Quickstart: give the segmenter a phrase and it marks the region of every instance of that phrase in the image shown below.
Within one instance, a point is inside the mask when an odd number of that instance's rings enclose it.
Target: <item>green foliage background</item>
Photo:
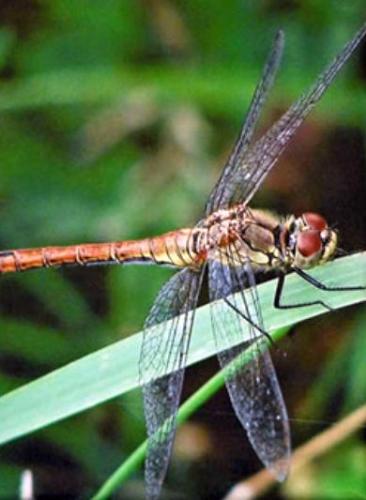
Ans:
[[[366,19],[364,1],[230,1],[108,0],[103,2],[20,0],[0,3],[0,245],[2,249],[137,238],[194,223],[201,216],[203,204],[233,143],[275,31],[284,28],[287,43],[282,72],[261,124],[263,128],[293,101]],[[171,271],[146,267],[50,270],[0,278],[0,388],[1,394],[140,329],[156,291]],[[320,210],[339,226],[347,252],[366,248],[364,141],[366,99],[365,86],[365,49],[358,50],[323,102],[298,135],[294,145],[256,199],[254,204],[282,211]],[[2,448],[0,474],[0,499],[15,495],[22,469],[33,468],[38,494],[89,495],[145,435],[138,394],[132,393],[120,401],[99,407]],[[310,422],[330,422],[365,401],[365,312],[361,308],[312,324],[285,347],[290,356],[279,364],[291,416],[304,419],[309,424],[294,423],[295,441],[303,441],[323,428]],[[254,457],[242,464],[243,447],[233,450],[227,445],[224,453],[202,461],[197,470],[220,471],[222,482],[198,481],[199,474],[177,458],[171,486],[186,493],[188,498],[212,498],[223,493],[234,480],[259,468]],[[358,478],[366,475],[356,458],[365,453],[364,441],[355,438],[340,455],[336,452],[307,475],[309,498],[337,477],[338,492],[366,488]],[[135,498],[142,494],[141,473],[120,498]],[[215,406],[200,419],[209,435],[215,433]],[[198,368],[198,378],[205,377],[211,366]],[[243,439],[238,428],[234,440]]]

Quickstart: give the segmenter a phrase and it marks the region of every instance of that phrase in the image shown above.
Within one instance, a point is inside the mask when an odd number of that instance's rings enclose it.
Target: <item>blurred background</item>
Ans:
[[[280,74],[258,129],[259,135],[300,95],[366,19],[365,2],[290,0],[275,1],[107,0],[103,2],[51,0],[0,0],[0,245],[1,249],[139,238],[195,223],[235,139],[276,30],[282,27],[286,35],[285,55]],[[45,270],[0,278],[0,390],[2,394],[97,349],[140,330],[155,294],[172,271],[151,267]],[[342,248],[351,253],[366,248],[366,169],[365,160],[366,100],[366,44],[361,45],[316,110],[309,117],[252,204],[286,214],[306,210],[318,211],[340,230]],[[23,468],[33,469],[37,494],[88,498],[145,436],[139,390],[2,447],[0,461],[0,498],[15,497]],[[366,308],[361,306],[326,315],[297,327],[294,334],[283,343],[275,361],[292,424],[294,447],[304,442],[365,402]],[[226,393],[222,391],[180,429],[166,485],[165,498],[220,499],[235,482],[261,468],[232,412]],[[366,495],[365,431],[349,439],[271,493],[270,498],[350,498],[349,492]],[[188,369],[184,392],[186,397],[218,369],[215,360]],[[127,499],[143,498],[143,471],[138,472],[116,496]]]

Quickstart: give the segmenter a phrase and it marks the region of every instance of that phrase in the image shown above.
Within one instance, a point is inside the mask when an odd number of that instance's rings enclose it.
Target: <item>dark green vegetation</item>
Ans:
[[[279,2],[229,2],[117,1],[72,3],[58,0],[47,2],[22,0],[0,3],[0,221],[0,249],[56,244],[136,238],[191,224],[201,216],[203,205],[234,140],[276,28],[284,28],[287,42],[283,65],[273,96],[261,123],[264,128],[300,94],[365,19],[364,3],[291,1]],[[113,268],[48,270],[0,278],[0,390],[3,394],[141,329],[143,319],[160,285],[171,271],[152,268]],[[366,176],[364,144],[366,99],[365,82],[365,48],[359,49],[293,143],[253,204],[285,213],[318,210],[340,229],[342,247],[350,252],[366,248],[365,206]],[[35,471],[36,492],[91,495],[145,436],[140,407],[140,394],[135,391],[1,447],[0,498],[15,495],[21,471],[28,467]],[[287,354],[274,356],[291,417],[295,444],[301,443],[364,402],[366,390],[365,358],[366,347],[364,306],[326,315],[297,328],[295,339],[278,344]],[[183,428],[168,487],[201,498],[219,497],[237,480],[259,468],[223,392],[194,416],[195,450],[184,444],[193,428]],[[309,493],[336,486],[340,496],[347,497],[347,491],[363,493],[365,443],[359,434],[304,472]],[[198,387],[217,369],[214,362],[205,362],[188,371],[186,395]],[[135,498],[144,493],[139,471],[120,497]],[[13,416],[14,422],[30,418],[19,410]]]

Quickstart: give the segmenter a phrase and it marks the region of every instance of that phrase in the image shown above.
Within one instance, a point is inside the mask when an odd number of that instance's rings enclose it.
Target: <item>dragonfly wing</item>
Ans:
[[[228,179],[232,177],[237,168],[243,163],[245,154],[252,138],[258,118],[271,88],[281,61],[284,44],[284,34],[280,30],[276,35],[269,55],[263,70],[261,78],[257,85],[247,114],[238,139],[223,170],[219,179],[214,187],[205,207],[206,216],[221,207],[222,199],[226,198],[225,194]]]
[[[225,376],[228,393],[236,415],[246,431],[252,446],[260,460],[279,480],[283,480],[288,472],[291,448],[289,424],[285,405],[268,349],[268,341],[263,333],[263,325],[258,297],[255,289],[254,276],[247,262],[242,268],[230,267],[218,261],[211,261],[209,265],[209,286],[210,300],[222,299],[230,296],[228,299],[236,311],[226,303],[222,301],[211,306],[211,313],[213,330],[218,347],[225,350],[217,354],[221,366],[227,369]],[[243,327],[250,327],[250,342],[243,345]],[[243,318],[250,318],[252,325]],[[243,287],[252,287],[244,292]],[[230,294],[239,290],[234,297]],[[261,328],[260,332],[253,324]]]
[[[255,193],[297,130],[314,106],[318,102],[358,45],[366,33],[366,25],[364,25],[317,79],[308,92],[292,105],[286,113],[250,148],[246,150],[244,154],[238,155],[235,159],[237,163],[232,170],[232,175],[228,176],[226,186],[221,189],[220,202],[215,208],[223,208],[234,204],[243,202],[248,203]]]
[[[140,380],[143,385],[144,408],[148,437],[148,448],[145,466],[146,494],[148,499],[158,498],[167,469],[174,439],[176,425],[175,421],[180,399],[184,375],[184,369],[190,341],[195,309],[200,289],[203,274],[195,272],[188,269],[184,269],[173,276],[161,289],[145,323],[139,366]]]

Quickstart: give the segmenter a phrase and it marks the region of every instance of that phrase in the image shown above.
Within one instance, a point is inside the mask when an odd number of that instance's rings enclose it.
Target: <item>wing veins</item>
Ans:
[[[218,353],[219,362],[224,369],[228,365],[226,384],[235,413],[246,431],[250,441],[259,458],[275,474],[278,479],[283,479],[286,475],[288,469],[290,452],[290,442],[289,425],[286,410],[269,352],[262,342],[263,335],[255,332],[253,327],[249,323],[250,335],[252,339],[251,349],[255,349],[256,354],[248,363],[246,350],[240,344]],[[253,280],[246,271],[245,277],[250,281],[246,284],[240,275],[241,269],[232,267],[228,273],[232,282],[232,287],[242,291],[234,296],[241,300],[239,307],[243,308],[247,314],[250,308],[245,295],[243,288]],[[227,337],[225,331],[219,331],[227,328],[216,315],[216,310],[212,307],[214,333],[215,337]],[[212,290],[214,284],[212,280],[215,276],[211,263],[211,281],[210,285],[211,293],[215,298],[220,298],[221,292],[217,297],[217,290]],[[225,274],[225,264],[221,261],[218,265],[221,275]],[[259,308],[256,292],[252,297],[253,307]],[[235,260],[241,258],[236,249],[231,248],[228,253],[235,254]],[[236,323],[237,335],[241,332],[240,320],[233,318]],[[261,322],[260,309],[255,320]],[[249,265],[247,261],[242,261],[245,266]],[[231,291],[227,289],[223,292],[227,294]],[[227,346],[231,343],[229,339]]]
[[[366,23],[347,44],[319,76],[308,92],[303,94],[273,126],[250,148],[240,157],[240,161],[222,189],[219,206],[214,208],[223,208],[238,203],[248,203],[256,192],[301,124],[326,91],[365,35],[366,31]]]
[[[225,191],[225,186],[230,178],[241,163],[247,150],[252,138],[258,118],[272,86],[281,61],[284,44],[284,34],[281,30],[276,33],[271,50],[262,72],[261,78],[256,87],[243,125],[239,137],[236,142],[227,162],[219,178],[212,191],[205,208],[206,215],[217,209],[221,204],[221,199]]]
[[[146,321],[146,328],[150,329],[144,333],[140,362],[140,378],[143,383],[145,417],[149,437],[147,456],[145,466],[146,493],[149,500],[158,498],[168,465],[175,433],[176,416],[182,388],[185,364],[189,346],[194,318],[195,308],[201,288],[203,272],[198,273],[186,269],[173,276],[161,290]],[[168,348],[166,342],[162,342],[164,328],[170,328],[167,336]],[[161,368],[168,368],[171,372],[161,377]],[[173,320],[169,323],[164,323],[164,318]],[[150,361],[153,361],[153,373],[151,373]],[[178,329],[182,320],[181,329]],[[158,322],[154,323],[157,316]],[[178,340],[176,337],[179,331]],[[160,361],[156,363],[160,356]]]

